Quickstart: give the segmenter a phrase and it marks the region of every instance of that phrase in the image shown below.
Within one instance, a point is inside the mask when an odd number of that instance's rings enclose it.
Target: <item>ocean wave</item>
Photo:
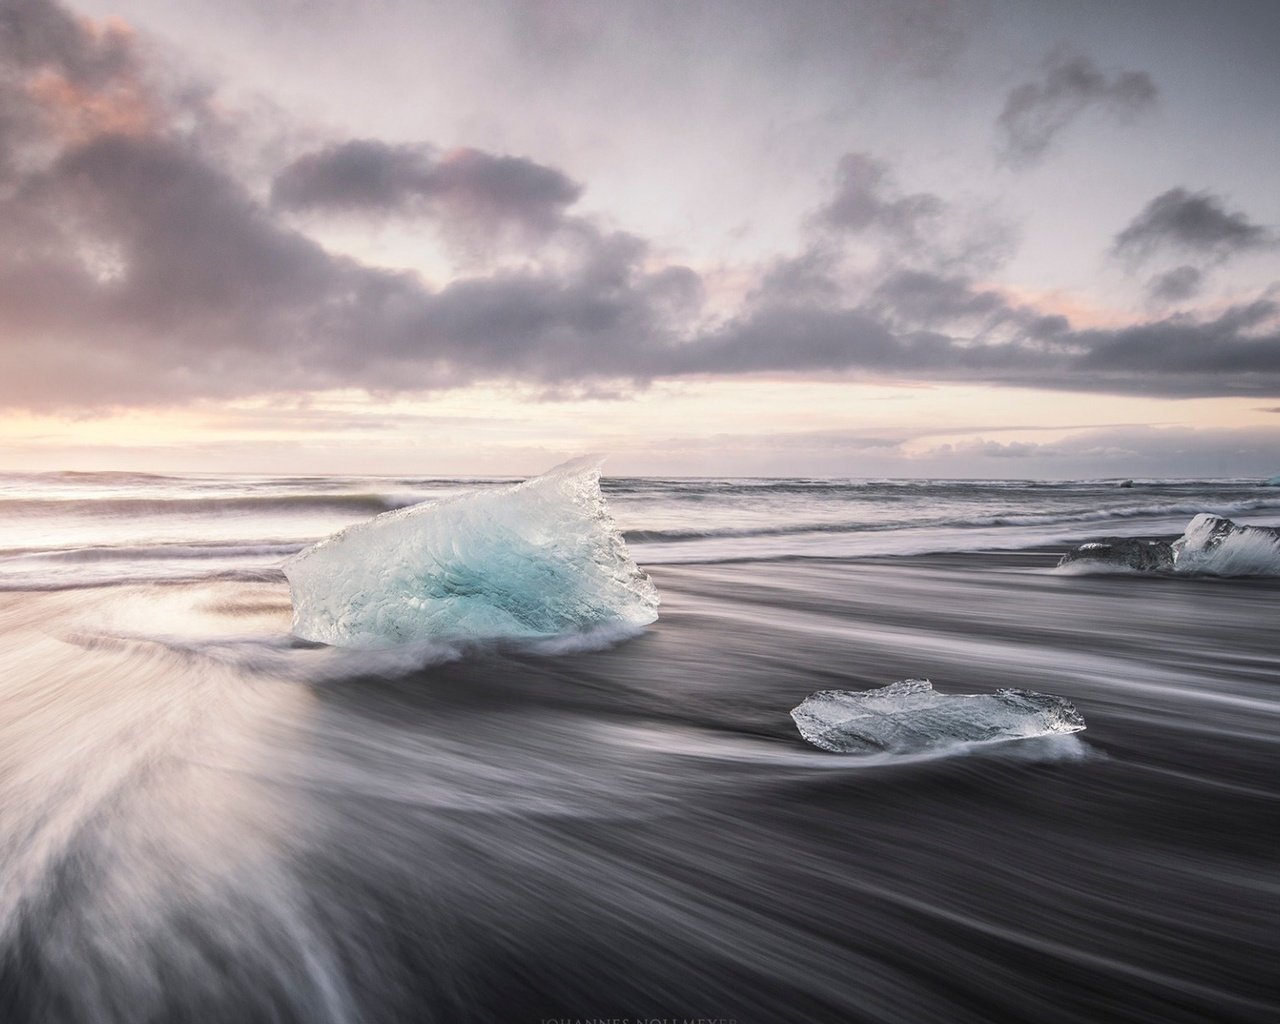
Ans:
[[[1226,487],[1253,489],[1272,485],[1269,481],[1252,478],[1097,478],[1069,480],[910,478],[649,478],[607,477],[602,480],[602,489],[609,495],[646,494],[693,496],[754,495],[765,493],[824,494],[867,491],[944,492],[949,495],[995,491],[1001,492],[1102,490],[1108,492],[1118,488],[1122,482],[1132,483],[1133,489],[1144,490],[1212,489]]]
[[[634,529],[623,532],[626,542],[641,545],[648,543],[674,543],[761,537],[783,537],[816,534],[874,533],[908,529],[951,528],[985,528],[1005,526],[1047,526],[1198,514],[1206,508],[1204,502],[1125,506],[1112,509],[1034,513],[1008,513],[960,517],[937,517],[906,521],[874,522],[861,521],[797,523],[773,526],[654,529]],[[1224,515],[1272,511],[1280,511],[1280,500],[1248,499],[1216,504],[1212,510]]]
[[[99,517],[180,515],[184,513],[245,513],[278,511],[287,512],[309,511],[326,512],[338,511],[374,515],[420,503],[435,498],[436,494],[328,493],[297,494],[166,497],[162,496],[85,498],[75,497],[0,498],[0,515],[33,516],[68,512]]]
[[[129,586],[169,586],[227,582],[252,583],[285,583],[284,573],[277,564],[267,566],[226,568],[204,572],[176,569],[170,572],[148,572],[132,570],[84,575],[38,573],[5,575],[0,578],[0,592],[49,592]]]
[[[282,558],[300,551],[306,544],[299,542],[264,541],[223,543],[211,542],[180,544],[126,545],[104,545],[75,548],[32,548],[0,549],[0,564],[6,567],[31,563],[84,563],[168,560],[202,560],[224,558]]]

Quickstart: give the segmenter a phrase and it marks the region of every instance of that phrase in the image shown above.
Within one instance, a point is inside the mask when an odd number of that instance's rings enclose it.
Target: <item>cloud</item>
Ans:
[[[1280,381],[1280,304],[1265,298],[1228,308],[1216,317],[1198,318],[1182,314],[1117,329],[1082,331],[1073,336],[1083,349],[1070,367],[1087,379],[1092,373],[1102,374],[1103,380],[1134,376],[1126,390],[1159,394],[1274,394]],[[1145,390],[1135,376],[1145,372],[1151,378]],[[1217,383],[1206,388],[1196,382],[1198,377],[1211,378]]]
[[[1158,250],[1170,250],[1192,254],[1220,262],[1245,252],[1272,244],[1274,240],[1267,229],[1250,221],[1245,214],[1228,210],[1222,200],[1208,192],[1191,192],[1182,188],[1173,188],[1152,199],[1128,226],[1114,237],[1113,251],[1118,255],[1140,261]]]
[[[62,6],[42,0],[8,0],[4,9],[0,10],[0,56],[7,66],[28,70],[35,69],[54,70],[80,85],[101,87],[132,75],[136,66],[132,35],[122,23],[109,21],[99,26],[92,26],[76,18]]]
[[[1128,119],[1152,107],[1158,96],[1157,87],[1145,71],[1118,71],[1110,76],[1098,69],[1088,57],[1059,55],[1049,61],[1041,78],[1021,84],[1009,93],[997,121],[1001,159],[1011,165],[1026,166],[1042,158],[1060,134],[1088,110],[1097,110],[1122,119]]]
[[[831,199],[817,211],[816,219],[820,224],[838,231],[853,233],[874,232],[904,244],[916,243],[929,223],[941,214],[945,204],[936,196],[928,193],[902,194],[898,191],[886,163],[866,153],[854,152],[845,155],[838,164],[836,189]]]
[[[871,305],[884,315],[905,324],[928,327],[978,321],[985,322],[1005,317],[1009,312],[1008,303],[994,291],[975,289],[966,277],[955,275],[944,275],[927,271],[905,269],[894,271],[877,284],[871,295]]]
[[[153,119],[143,96],[132,32],[121,22],[108,22],[91,30],[60,6],[37,0],[11,0],[0,7],[0,183],[11,177],[22,164],[25,149],[50,139],[83,138],[102,130],[143,130]]]
[[[560,172],[524,160],[466,151],[466,158],[368,140],[338,145],[293,162],[277,177],[276,204],[264,203],[205,138],[188,130],[179,101],[147,81],[127,31],[109,32],[27,2],[7,52],[5,106],[29,130],[0,205],[0,404],[15,408],[83,408],[340,388],[419,392],[486,382],[515,382],[563,395],[625,392],[658,379],[762,373],[991,384],[1168,395],[1280,395],[1280,305],[1265,299],[1202,316],[1182,313],[1106,330],[1078,330],[1066,318],[1018,304],[951,265],[931,230],[947,226],[948,208],[935,196],[899,191],[887,166],[863,153],[844,158],[832,198],[819,211],[821,244],[767,266],[743,306],[708,318],[699,274],[662,258],[646,239],[565,213],[580,189]],[[456,277],[440,289],[413,274],[383,269],[325,250],[282,211],[281,206],[382,208],[475,201],[523,224],[558,218],[562,230],[521,266]],[[88,137],[64,134],[48,115],[48,97],[24,87],[53,67],[91,98],[113,95],[127,83],[157,116],[131,129],[97,123]],[[892,244],[871,270],[847,267],[847,239],[867,234],[899,244],[914,237],[919,251],[903,255]]]
[[[1193,297],[1201,291],[1204,276],[1201,270],[1189,265],[1181,265],[1153,277],[1147,284],[1147,296],[1158,305],[1178,303]]]
[[[948,455],[977,456],[983,458],[1010,459],[1025,459],[1035,457],[1044,457],[1053,458],[1063,454],[1062,450],[1054,445],[1031,442],[1000,442],[979,438],[940,446],[929,451],[930,455],[944,454]]]
[[[692,373],[790,372],[841,372],[884,379],[968,382],[1066,390],[1173,396],[1280,394],[1280,304],[1264,299],[1233,306],[1213,316],[1174,315],[1107,329],[1075,329],[1066,318],[1009,303],[991,293],[971,288],[961,280],[919,275],[912,280],[909,299],[886,310],[882,292],[865,303],[825,308],[774,306],[754,310],[687,344],[662,353],[659,365],[649,364],[648,377]],[[927,323],[956,316],[945,331]]]
[[[69,151],[24,189],[23,204],[30,230],[0,254],[0,322],[9,341],[0,350],[0,399],[11,404],[135,402],[280,389],[352,386],[391,390],[457,386],[483,378],[556,382],[602,376],[638,377],[636,351],[667,336],[665,322],[699,301],[699,283],[692,271],[671,265],[649,273],[640,266],[648,248],[643,241],[617,232],[590,235],[573,267],[459,279],[439,291],[428,290],[415,275],[372,268],[329,253],[302,234],[276,223],[240,184],[171,141],[108,136]],[[110,256],[108,273],[86,243]]]
[[[700,281],[681,266],[642,267],[649,246],[640,238],[576,222],[569,256],[546,266],[457,280],[434,292],[414,274],[388,271],[335,255],[284,222],[218,163],[202,141],[163,121],[138,134],[103,129],[87,140],[57,136],[42,115],[42,97],[16,87],[5,96],[40,131],[32,137],[31,159],[0,207],[6,230],[0,251],[0,401],[9,406],[50,407],[113,405],[327,387],[421,390],[499,378],[555,383],[612,375],[635,379],[634,351],[668,336],[667,322],[700,302]],[[465,151],[425,162],[435,194],[531,222],[572,200],[578,192],[562,175],[528,162]],[[66,65],[102,95],[137,77],[126,34],[109,35],[46,4],[25,5],[11,36],[21,42],[19,76]],[[369,151],[403,161],[404,150],[372,145]],[[109,43],[111,60],[91,56]],[[149,95],[158,110],[166,97]]]
[[[928,192],[906,192],[899,184],[889,163],[867,152],[849,152],[838,160],[832,194],[804,221],[809,247],[800,257],[779,261],[773,268],[774,283],[782,285],[785,275],[806,274],[806,287],[823,289],[820,277],[830,277],[842,258],[855,251],[870,256],[884,268],[915,268],[947,272],[989,270],[1003,263],[1013,250],[1017,232],[990,208],[964,208]]]
[[[441,154],[429,145],[392,145],[370,138],[337,143],[298,158],[277,174],[272,186],[272,203],[281,210],[313,210],[383,214],[437,214],[491,226],[508,222],[545,232],[558,224],[565,209],[579,199],[583,187],[558,170],[524,158],[493,154],[465,147]]]
[[[946,473],[948,461],[965,465],[975,457],[992,460],[992,469],[1014,459],[1019,473],[1029,477],[1042,475],[1066,478],[1104,476],[1169,478],[1174,477],[1203,478],[1268,475],[1277,464],[1275,452],[1280,449],[1280,429],[1263,427],[1215,428],[1128,426],[1115,428],[1098,428],[1072,433],[1051,442],[994,442],[979,437],[933,448],[914,456],[905,469]]]

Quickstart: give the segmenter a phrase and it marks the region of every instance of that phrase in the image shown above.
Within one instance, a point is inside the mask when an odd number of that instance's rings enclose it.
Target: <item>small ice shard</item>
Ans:
[[[1171,545],[1175,567],[1178,571],[1227,576],[1280,574],[1280,529],[1269,527],[1241,526],[1223,517],[1202,513],[1192,520],[1181,537]]]
[[[346,647],[375,647],[429,639],[456,640],[535,639],[603,630],[637,628],[657,620],[658,595],[652,582],[630,557],[610,515],[599,486],[599,459],[571,461],[524,483],[475,491],[390,512],[346,529],[298,553],[283,564],[293,600],[293,633],[305,639]]]
[[[1280,487],[1280,475],[1276,475],[1263,482],[1263,486]]]
[[[1170,571],[1174,569],[1174,555],[1170,544],[1163,541],[1137,538],[1108,538],[1081,545],[1064,554],[1058,563],[1060,568],[1077,562],[1092,568],[1124,568],[1140,571]]]
[[[1122,481],[1117,485],[1121,488],[1132,488],[1134,485],[1134,481],[1131,479],[1127,479]]]
[[[943,695],[935,692],[927,679],[909,679],[867,691],[826,690],[813,693],[790,712],[802,737],[821,749],[842,753],[919,753],[961,743],[1001,741],[1073,733],[1085,729],[1084,719],[1072,704],[1060,696],[1007,688],[992,694]]]

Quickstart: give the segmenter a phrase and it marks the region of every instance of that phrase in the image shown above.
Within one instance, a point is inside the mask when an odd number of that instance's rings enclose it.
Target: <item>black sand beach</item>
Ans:
[[[226,635],[287,631],[288,595],[278,582],[97,590],[129,619],[99,617],[63,592],[5,594],[0,614],[7,660],[0,760],[7,879],[0,958],[0,1019],[7,1021],[540,1021],[550,1018],[726,1018],[742,1022],[1271,1021],[1280,1013],[1273,991],[1277,712],[1280,659],[1273,624],[1280,581],[1050,575],[1055,551],[839,561],[781,561],[652,569],[665,603],[657,625],[610,650],[554,656],[491,652],[409,673],[307,660],[319,652],[226,644]],[[787,712],[813,689],[866,688],[923,675],[946,693],[1021,687],[1065,695],[1085,714],[1087,732],[913,759],[839,757],[806,746]],[[180,607],[189,639],[125,640],[138,622],[173,621]]]

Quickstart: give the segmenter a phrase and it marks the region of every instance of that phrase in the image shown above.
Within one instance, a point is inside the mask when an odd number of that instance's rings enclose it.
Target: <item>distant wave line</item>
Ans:
[[[624,531],[624,537],[628,543],[677,543],[704,540],[833,533],[842,534],[929,528],[982,528],[1004,526],[1049,526],[1061,524],[1198,514],[1206,510],[1225,515],[1280,509],[1280,502],[1258,499],[1221,504],[1207,509],[1204,502],[1143,506],[1128,506],[1116,509],[1081,512],[1046,513],[1014,513],[958,518],[936,518],[911,521],[871,522],[805,523],[777,526],[658,530],[646,529]]]
[[[307,545],[307,541],[249,543],[244,542],[136,545],[99,545],[71,548],[32,548],[0,549],[0,563],[49,562],[82,563],[152,560],[193,560],[253,557],[287,557]]]
[[[309,509],[322,510],[338,509],[375,514],[408,506],[432,499],[433,495],[382,494],[363,493],[357,494],[242,495],[224,497],[136,497],[91,499],[87,498],[0,498],[0,514],[45,514],[63,511],[94,515],[139,514],[166,515],[185,512],[249,512],[276,509],[293,511]]]

